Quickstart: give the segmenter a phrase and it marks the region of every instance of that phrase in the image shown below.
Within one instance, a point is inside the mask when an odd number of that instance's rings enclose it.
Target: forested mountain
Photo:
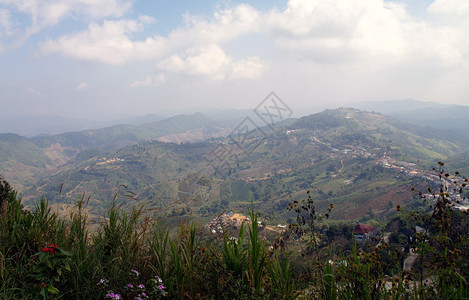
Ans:
[[[147,201],[153,208],[164,209],[170,206],[173,214],[193,213],[202,216],[210,216],[229,209],[240,209],[249,205],[251,197],[257,210],[281,222],[293,217],[284,209],[289,202],[303,198],[308,189],[320,208],[336,204],[334,218],[340,219],[375,218],[391,212],[396,204],[409,204],[412,200],[411,187],[424,187],[435,184],[431,169],[439,161],[450,160],[457,155],[463,160],[467,160],[468,143],[464,140],[437,130],[411,125],[384,115],[348,108],[341,108],[312,115],[284,123],[274,129],[257,128],[239,139],[239,133],[230,131],[200,114],[167,120],[163,122],[142,125],[138,131],[133,127],[114,127],[91,134],[84,132],[65,134],[40,140],[15,137],[37,154],[39,166],[52,164],[56,167],[25,180],[24,199],[30,204],[43,194],[53,203],[73,203],[84,194],[90,197],[89,206],[98,210],[107,207],[113,199],[124,205],[132,204],[138,201]],[[193,134],[194,126],[205,129],[205,133],[200,135],[200,142],[184,143],[182,138],[175,143],[167,142],[172,133],[182,133],[179,137]],[[62,164],[51,160],[51,146],[63,148],[61,152],[67,157]],[[224,134],[229,137],[207,140],[202,139]],[[21,163],[31,168],[33,164],[27,161]],[[74,153],[66,154],[66,149],[74,149]],[[124,140],[131,145],[122,148]],[[138,142],[144,135],[146,141]]]
[[[370,102],[360,103],[355,106],[370,111],[382,113],[390,116],[398,120],[415,125],[430,127],[434,129],[438,129],[442,132],[467,140],[469,139],[469,120],[467,117],[469,114],[469,107],[461,105],[450,105],[431,102],[425,102],[409,99],[405,100],[394,100],[379,102]]]
[[[148,140],[158,140],[180,142],[188,142],[199,141],[214,137],[226,135],[230,129],[230,125],[215,121],[199,113],[189,115],[179,115],[164,120],[138,125],[119,125],[98,129],[64,133],[50,136],[40,136],[28,138],[13,134],[0,134],[0,169],[16,188],[20,188],[24,185],[29,185],[33,183],[31,179],[43,175],[48,176],[48,172],[61,168],[67,163],[73,164],[75,160],[79,161],[85,157],[99,155],[100,151],[113,151]]]

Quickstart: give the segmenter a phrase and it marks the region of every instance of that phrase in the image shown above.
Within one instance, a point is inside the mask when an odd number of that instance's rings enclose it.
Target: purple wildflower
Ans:
[[[139,287],[137,288],[144,289],[145,289],[145,286],[142,284],[141,284],[137,286]]]
[[[106,298],[119,300],[122,299],[120,294],[116,293],[115,293],[111,290],[109,290],[107,296],[106,294]]]
[[[161,292],[164,288],[164,286],[163,285],[159,285],[158,288]]]
[[[127,283],[127,287],[132,289],[134,286],[133,285],[129,283],[128,285]]]

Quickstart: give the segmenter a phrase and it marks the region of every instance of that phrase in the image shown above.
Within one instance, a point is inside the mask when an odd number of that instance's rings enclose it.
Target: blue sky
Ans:
[[[299,114],[307,109],[337,105],[353,106],[353,102],[411,98],[426,101],[469,105],[469,38],[469,0],[398,0],[394,1],[360,0],[221,1],[81,0],[0,0],[0,106],[2,116],[23,115],[59,115],[67,117],[98,118],[156,113],[166,110],[186,110],[199,107],[251,109],[273,90]]]

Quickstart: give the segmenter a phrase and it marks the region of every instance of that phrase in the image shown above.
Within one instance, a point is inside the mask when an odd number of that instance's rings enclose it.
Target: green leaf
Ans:
[[[48,286],[47,289],[48,292],[55,295],[58,294],[59,294],[59,290],[53,286]]]
[[[63,267],[66,269],[64,270],[71,271],[70,265],[68,264],[67,264]]]
[[[60,248],[60,253],[65,257],[70,257],[72,256],[72,252],[61,249]]]
[[[48,287],[47,289],[45,288],[41,288],[40,295],[44,298],[42,299],[47,299],[47,297],[48,293],[47,295]]]

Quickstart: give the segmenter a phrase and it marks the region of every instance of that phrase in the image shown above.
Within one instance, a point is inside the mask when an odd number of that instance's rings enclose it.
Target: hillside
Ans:
[[[247,155],[233,139],[180,144],[148,141],[115,150],[88,150],[56,171],[40,178],[24,192],[26,200],[32,200],[45,194],[47,198],[56,203],[73,203],[84,193],[91,197],[90,206],[99,209],[105,207],[120,188],[119,200],[123,205],[147,200],[155,208],[165,208],[172,204],[178,214],[192,211],[201,216],[211,216],[224,210],[245,208],[252,196],[256,208],[275,222],[284,222],[293,216],[285,211],[286,204],[294,200],[300,200],[309,189],[319,208],[326,208],[330,203],[337,204],[333,218],[342,219],[369,219],[392,213],[396,204],[407,204],[412,200],[411,187],[424,187],[433,184],[430,170],[436,163],[468,150],[466,142],[451,139],[433,138],[431,132],[396,120],[390,117],[358,110],[342,108],[304,117],[268,133],[254,132],[248,136],[241,146],[251,145]]]
[[[2,175],[9,179],[11,182],[22,183],[22,184],[16,184],[17,188],[21,188],[23,183],[24,184],[31,184],[34,179],[34,174],[40,173],[49,169],[49,171],[54,163],[53,159],[46,154],[46,150],[40,147],[30,140],[24,137],[14,134],[0,134],[0,168]]]
[[[448,168],[452,169],[453,170],[458,170],[459,172],[467,177],[469,176],[469,151],[466,151],[466,152],[453,156],[447,161]]]
[[[71,147],[79,151],[92,148],[105,149],[117,149],[143,141],[181,133],[199,128],[212,128],[211,134],[217,135],[219,129],[217,122],[199,113],[189,115],[183,115],[175,116],[165,120],[148,123],[140,125],[117,125],[105,128],[99,129],[65,133],[48,137],[37,137],[30,139],[43,148],[53,144],[58,143],[64,147]],[[208,138],[205,135],[202,139]]]
[[[42,176],[49,176],[48,172],[52,170],[59,171],[68,163],[72,164],[89,156],[108,151],[113,151],[148,140],[157,140],[177,142],[192,142],[225,135],[230,131],[228,125],[213,120],[199,113],[189,115],[179,115],[164,120],[137,125],[119,125],[98,129],[64,133],[56,135],[27,138],[11,134],[0,134],[0,168],[15,188],[20,189],[26,184],[33,184],[27,179]]]
[[[466,115],[469,115],[469,106],[459,105],[451,105],[432,102],[426,102],[409,99],[404,100],[394,100],[379,102],[371,102],[357,103],[356,107],[371,111],[378,112],[392,117],[396,119],[410,124],[419,126],[430,127],[427,131],[435,133],[436,130],[441,134],[451,135],[454,138],[469,141],[469,120]]]

